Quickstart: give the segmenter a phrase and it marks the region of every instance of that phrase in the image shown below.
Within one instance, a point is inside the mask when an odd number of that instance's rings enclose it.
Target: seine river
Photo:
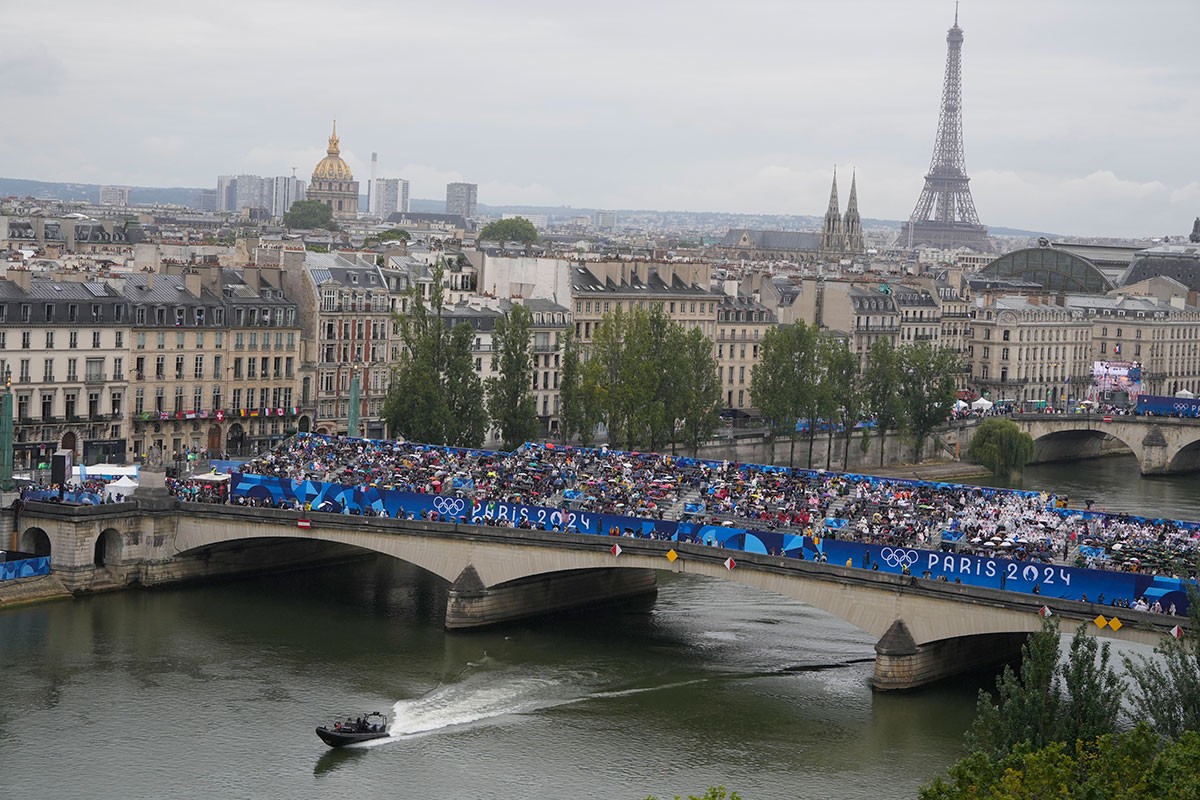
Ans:
[[[439,625],[445,590],[406,566],[382,558],[298,573],[192,587],[115,594],[0,612],[0,798],[251,798],[362,797],[497,798],[524,797],[632,800],[698,792],[720,783],[750,799],[907,797],[961,755],[961,736],[973,716],[975,694],[991,680],[981,676],[907,695],[875,695],[869,688],[874,640],[817,610],[722,581],[664,574],[655,604],[473,633],[445,633]],[[1117,510],[1200,518],[1196,478],[1138,480],[1132,459],[1031,468],[1024,488],[1059,490]],[[393,736],[366,748],[331,752],[316,738],[314,725],[339,715],[376,710],[393,717]]]

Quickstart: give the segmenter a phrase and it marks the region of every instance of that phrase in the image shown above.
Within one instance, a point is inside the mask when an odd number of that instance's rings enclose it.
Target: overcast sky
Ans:
[[[345,156],[365,190],[372,151],[379,153],[379,176],[409,178],[413,197],[441,199],[448,180],[478,182],[481,203],[820,215],[826,207],[832,166],[838,165],[844,206],[851,168],[858,170],[860,211],[866,217],[907,219],[920,192],[933,148],[946,55],[945,35],[955,16],[952,0],[795,0],[776,2],[680,0],[494,0],[471,2],[206,0],[200,3],[58,0],[25,4],[5,17],[4,47],[0,48],[0,175],[13,178],[152,186],[215,186],[217,174],[308,175],[322,155],[335,116]],[[1187,233],[1200,210],[1200,7],[1196,0],[965,0],[962,4],[965,159],[978,212],[983,223],[1097,237]]]

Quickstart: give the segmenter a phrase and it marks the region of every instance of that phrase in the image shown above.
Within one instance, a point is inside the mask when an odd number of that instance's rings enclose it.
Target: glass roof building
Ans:
[[[1001,279],[1013,279],[1036,284],[1049,291],[1099,294],[1107,292],[1115,288],[1114,284],[1096,264],[1083,257],[1065,250],[1047,246],[1013,251],[997,258],[977,273],[977,277],[987,277]]]

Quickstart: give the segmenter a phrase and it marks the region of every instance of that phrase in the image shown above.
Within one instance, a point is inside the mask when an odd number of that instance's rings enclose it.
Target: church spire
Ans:
[[[329,138],[328,143],[327,154],[330,156],[340,156],[340,144],[336,129],[336,119],[333,120],[332,132]]]
[[[851,255],[857,255],[865,252],[860,216],[858,208],[856,185],[856,170],[852,175],[852,183],[849,196],[847,210],[843,223],[843,229],[845,240],[845,251]]]
[[[819,248],[821,254],[834,255],[840,255],[844,249],[844,240],[841,215],[839,205],[837,186],[836,166],[833,177],[829,206],[825,216]]]

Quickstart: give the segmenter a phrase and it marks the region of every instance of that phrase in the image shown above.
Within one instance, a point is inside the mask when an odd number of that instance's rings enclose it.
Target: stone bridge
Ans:
[[[1096,627],[1089,621],[1112,610],[1108,607],[775,556],[728,551],[699,544],[313,513],[304,522],[296,511],[191,504],[149,509],[130,503],[78,508],[31,502],[20,514],[13,537],[19,550],[51,555],[53,575],[75,592],[132,585],[146,585],[309,564],[316,560],[373,552],[401,559],[440,577],[450,585],[445,621],[448,630],[477,627],[654,593],[657,570],[735,581],[817,607],[878,638],[873,686],[881,690],[913,688],[969,670],[1015,660],[1026,635],[1040,628],[1043,603],[1068,623],[1085,622],[1095,634],[1153,646],[1180,619],[1122,609],[1120,630]],[[724,563],[731,554],[737,559],[732,570]]]
[[[1200,420],[1179,418],[1149,416],[1085,414],[1014,414],[1009,417],[1034,439],[1035,449],[1033,463],[1071,460],[1095,457],[1129,451],[1137,458],[1143,475],[1156,475],[1200,471]],[[960,454],[963,458],[980,421],[972,420],[965,423],[954,423],[947,438],[952,441],[957,433]]]

